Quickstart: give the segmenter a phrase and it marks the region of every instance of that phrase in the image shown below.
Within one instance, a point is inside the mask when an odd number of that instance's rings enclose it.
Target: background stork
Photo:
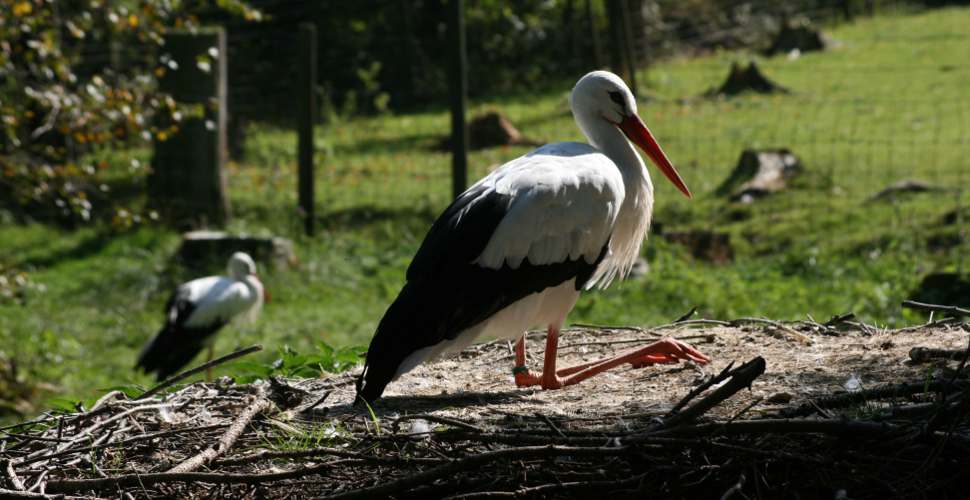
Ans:
[[[253,321],[257,318],[266,294],[263,285],[256,275],[256,264],[247,253],[237,252],[230,257],[227,267],[227,276],[212,276],[196,279],[178,286],[169,299],[165,308],[166,317],[164,326],[149,342],[140,353],[136,365],[147,373],[155,373],[158,380],[163,380],[176,372],[190,362],[204,347],[208,347],[208,360],[212,359],[214,334],[234,318],[241,317],[248,321]],[[211,368],[206,374],[211,381]]]
[[[620,364],[629,363],[635,366],[688,359],[705,364],[709,358],[682,342],[666,339],[615,357],[562,370],[555,368],[559,331],[582,290],[608,286],[614,278],[623,278],[633,266],[649,227],[653,203],[653,186],[641,158],[629,141],[640,147],[667,178],[689,198],[691,193],[637,113],[634,97],[623,81],[612,73],[597,70],[582,77],[573,89],[570,102],[574,118],[590,144],[571,142],[550,144],[502,165],[459,196],[434,223],[407,271],[407,282],[383,317],[369,347],[365,366],[358,383],[358,394],[368,402],[378,398],[391,380],[439,354],[460,350],[482,335],[517,339],[514,373],[517,385],[554,389],[575,383]],[[540,324],[548,329],[542,374],[534,374],[526,368],[524,331]]]

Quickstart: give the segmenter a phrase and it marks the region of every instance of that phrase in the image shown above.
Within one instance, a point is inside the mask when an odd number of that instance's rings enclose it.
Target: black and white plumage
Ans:
[[[159,380],[165,379],[186,365],[205,347],[211,348],[215,333],[236,317],[254,322],[263,304],[265,294],[264,287],[256,275],[256,266],[252,258],[246,253],[236,252],[230,258],[227,266],[228,276],[212,276],[196,279],[178,286],[169,299],[165,307],[165,324],[141,351],[135,366],[148,373],[155,373]]]
[[[608,286],[614,278],[625,276],[634,264],[649,226],[653,201],[653,188],[643,162],[624,134],[636,141],[671,180],[689,197],[687,188],[636,114],[635,99],[621,79],[611,73],[597,70],[581,78],[571,93],[571,111],[590,144],[572,142],[549,144],[499,167],[460,195],[434,223],[407,271],[407,282],[382,319],[371,342],[357,393],[368,402],[378,398],[391,380],[439,354],[460,350],[481,335],[512,338],[539,324],[558,330],[583,289]]]

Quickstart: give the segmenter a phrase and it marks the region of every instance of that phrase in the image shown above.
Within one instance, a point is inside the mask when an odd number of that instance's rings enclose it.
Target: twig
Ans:
[[[738,326],[744,323],[760,323],[770,325],[787,334],[806,345],[813,345],[813,340],[807,336],[777,321],[763,318],[747,317],[731,320],[730,322],[732,326]]]
[[[553,423],[551,419],[545,415],[539,412],[535,412],[535,415],[544,421],[546,425],[550,427],[555,433],[564,438],[567,436]]]
[[[64,495],[50,495],[43,493],[35,493],[23,491],[12,490],[0,488],[0,498],[10,498],[14,499],[21,498],[35,498],[53,500],[64,498]],[[71,499],[76,497],[67,497]]]
[[[691,320],[686,320],[652,327],[653,330],[657,330],[675,328],[683,326],[733,326],[730,322],[718,320],[704,319],[693,319]]]
[[[230,424],[214,424],[211,425],[180,429],[175,429],[133,437],[122,441],[78,448],[72,448],[62,451],[45,455],[29,458],[17,463],[18,466],[22,466],[37,462],[41,462],[74,454],[85,453],[102,449],[124,447],[137,442],[146,441],[162,437],[192,432],[197,432],[224,428]]]
[[[719,373],[699,385],[693,389],[676,404],[670,411],[668,416],[671,416],[677,412],[695,397],[710,387],[730,377],[730,372],[734,365],[734,361],[732,361]]]
[[[918,363],[934,359],[959,360],[963,359],[967,349],[942,349],[922,347],[914,347],[909,352],[909,356],[911,360]]]
[[[328,390],[321,395],[314,403],[299,411],[302,413],[308,413],[314,410],[318,406],[322,404],[331,394],[334,390]]]
[[[729,488],[720,498],[722,500],[728,500],[732,497],[737,493],[741,492],[742,489],[746,481],[746,475],[743,473],[741,473],[739,478],[736,483]]]
[[[147,398],[156,394],[162,390],[173,385],[186,378],[216,366],[240,357],[262,350],[262,346],[257,344],[234,352],[213,360],[169,378],[134,399],[141,400]]]
[[[25,486],[21,480],[17,475],[10,460],[4,460],[1,462],[3,465],[3,470],[5,475],[13,488],[17,490],[21,491],[25,490]]]
[[[47,485],[47,491],[62,493],[131,487],[146,487],[161,483],[176,482],[201,482],[223,484],[257,484],[301,477],[331,470],[335,465],[327,463],[281,472],[258,474],[254,474],[214,472],[195,472],[173,473],[169,472],[125,475],[91,479],[73,479],[49,481]]]
[[[456,419],[430,414],[412,414],[408,415],[403,415],[394,420],[392,424],[392,429],[396,432],[398,429],[401,421],[408,420],[420,419],[460,428],[480,433],[485,432],[482,428]]]
[[[961,308],[956,306],[946,305],[941,305],[925,303],[909,300],[904,300],[902,303],[902,307],[915,310],[934,312],[941,312],[948,313],[955,316],[970,316],[970,310]]]
[[[213,461],[210,465],[215,466],[233,466],[247,464],[269,459],[292,458],[290,459],[332,456],[356,459],[368,462],[384,464],[419,463],[440,464],[443,460],[435,458],[412,457],[404,458],[380,457],[370,456],[348,450],[324,447],[304,450],[297,450],[277,451],[263,450],[244,456]]]
[[[256,415],[270,407],[273,403],[266,398],[264,390],[260,390],[251,404],[244,409],[233,423],[220,438],[214,447],[210,446],[196,455],[184,461],[167,471],[169,473],[175,474],[195,471],[200,467],[208,463],[231,448],[242,433]]]
[[[674,427],[691,421],[699,417],[718,404],[745,388],[749,388],[754,380],[765,372],[766,366],[765,359],[759,356],[734,369],[729,374],[731,379],[688,408],[668,418],[661,424],[660,428]]]
[[[906,383],[886,385],[864,390],[839,394],[815,399],[796,408],[782,411],[782,415],[789,417],[810,415],[820,408],[840,408],[862,403],[871,400],[909,396],[927,392],[945,392],[951,388],[956,389],[956,385],[943,381],[938,380],[925,383]]]
[[[558,492],[570,492],[574,493],[578,490],[615,490],[621,488],[626,488],[640,485],[649,474],[640,474],[624,480],[604,481],[587,481],[565,482],[528,487],[524,487],[511,491],[488,491],[467,493],[445,497],[446,500],[463,500],[497,498],[521,498],[535,496],[543,496]],[[575,497],[575,494],[566,496]]]
[[[322,497],[322,500],[341,500],[381,498],[405,492],[416,486],[426,484],[467,470],[478,469],[498,460],[507,459],[523,460],[527,459],[568,455],[569,456],[614,456],[630,452],[634,449],[630,447],[578,447],[549,445],[542,446],[509,448],[485,452],[455,460],[448,464],[409,475],[392,481],[382,482],[375,486]]]
[[[582,323],[573,323],[569,326],[576,328],[582,328],[602,330],[611,330],[628,331],[645,332],[644,328],[637,326],[616,326],[602,325]]]
[[[849,312],[844,314],[833,316],[830,320],[826,321],[823,325],[827,327],[834,327],[840,324],[845,323],[855,318],[855,314],[853,312]]]
[[[691,308],[688,312],[680,316],[672,322],[675,324],[683,322],[687,320],[696,314],[697,310],[696,306]]]

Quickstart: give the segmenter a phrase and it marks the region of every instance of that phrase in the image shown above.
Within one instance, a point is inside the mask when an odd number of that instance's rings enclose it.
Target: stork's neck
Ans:
[[[635,196],[642,190],[649,194],[652,202],[652,183],[643,161],[633,146],[616,126],[599,116],[575,113],[576,121],[589,143],[613,161],[620,171],[623,177],[628,201],[631,194]]]

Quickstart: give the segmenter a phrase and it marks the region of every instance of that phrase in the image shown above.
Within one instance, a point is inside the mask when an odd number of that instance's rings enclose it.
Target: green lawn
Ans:
[[[966,90],[970,75],[970,8],[952,8],[913,13],[891,13],[829,30],[840,45],[831,52],[757,60],[769,76],[794,93],[708,101],[697,96],[723,80],[732,61],[747,61],[750,54],[730,52],[660,63],[640,74],[641,112],[697,196],[688,201],[652,169],[657,187],[656,216],[666,229],[709,228],[731,233],[736,258],[732,264],[719,266],[693,261],[683,249],[653,236],[645,247],[652,271],[644,278],[616,284],[608,291],[585,294],[570,319],[576,322],[646,324],[668,321],[696,305],[703,316],[724,318],[751,315],[790,319],[854,311],[865,320],[894,325],[918,320],[900,312],[898,304],[927,272],[970,268],[965,230],[938,224],[945,211],[969,204],[960,189],[970,177],[970,98]],[[230,166],[230,191],[236,216],[231,230],[294,238],[300,267],[263,273],[273,298],[259,322],[251,327],[230,327],[216,344],[219,352],[259,341],[269,349],[254,358],[268,363],[283,344],[305,353],[321,340],[336,346],[364,344],[402,283],[404,271],[430,223],[450,199],[449,154],[432,149],[450,127],[446,108],[420,113],[334,121],[318,132],[318,194],[321,230],[315,239],[302,238],[295,208],[295,135],[266,126],[251,127],[245,162]],[[104,225],[68,232],[41,225],[20,226],[0,225],[0,267],[28,271],[31,283],[20,302],[0,298],[0,361],[15,360],[20,380],[51,385],[30,397],[42,401],[57,397],[89,399],[109,387],[150,382],[130,370],[138,348],[159,326],[161,308],[172,285],[191,276],[169,263],[179,236],[158,226],[119,232]],[[801,157],[808,170],[795,189],[750,205],[734,205],[712,194],[745,147],[787,147]],[[500,96],[473,103],[474,111],[499,108],[528,136],[544,142],[582,139],[566,109],[571,80],[531,94]],[[950,191],[905,197],[894,202],[868,203],[866,198],[895,180],[911,178],[947,186]],[[475,152],[470,159],[473,179],[530,148],[512,147]],[[927,236],[949,232],[965,243],[944,248],[927,247]],[[14,390],[0,380],[0,395]]]

